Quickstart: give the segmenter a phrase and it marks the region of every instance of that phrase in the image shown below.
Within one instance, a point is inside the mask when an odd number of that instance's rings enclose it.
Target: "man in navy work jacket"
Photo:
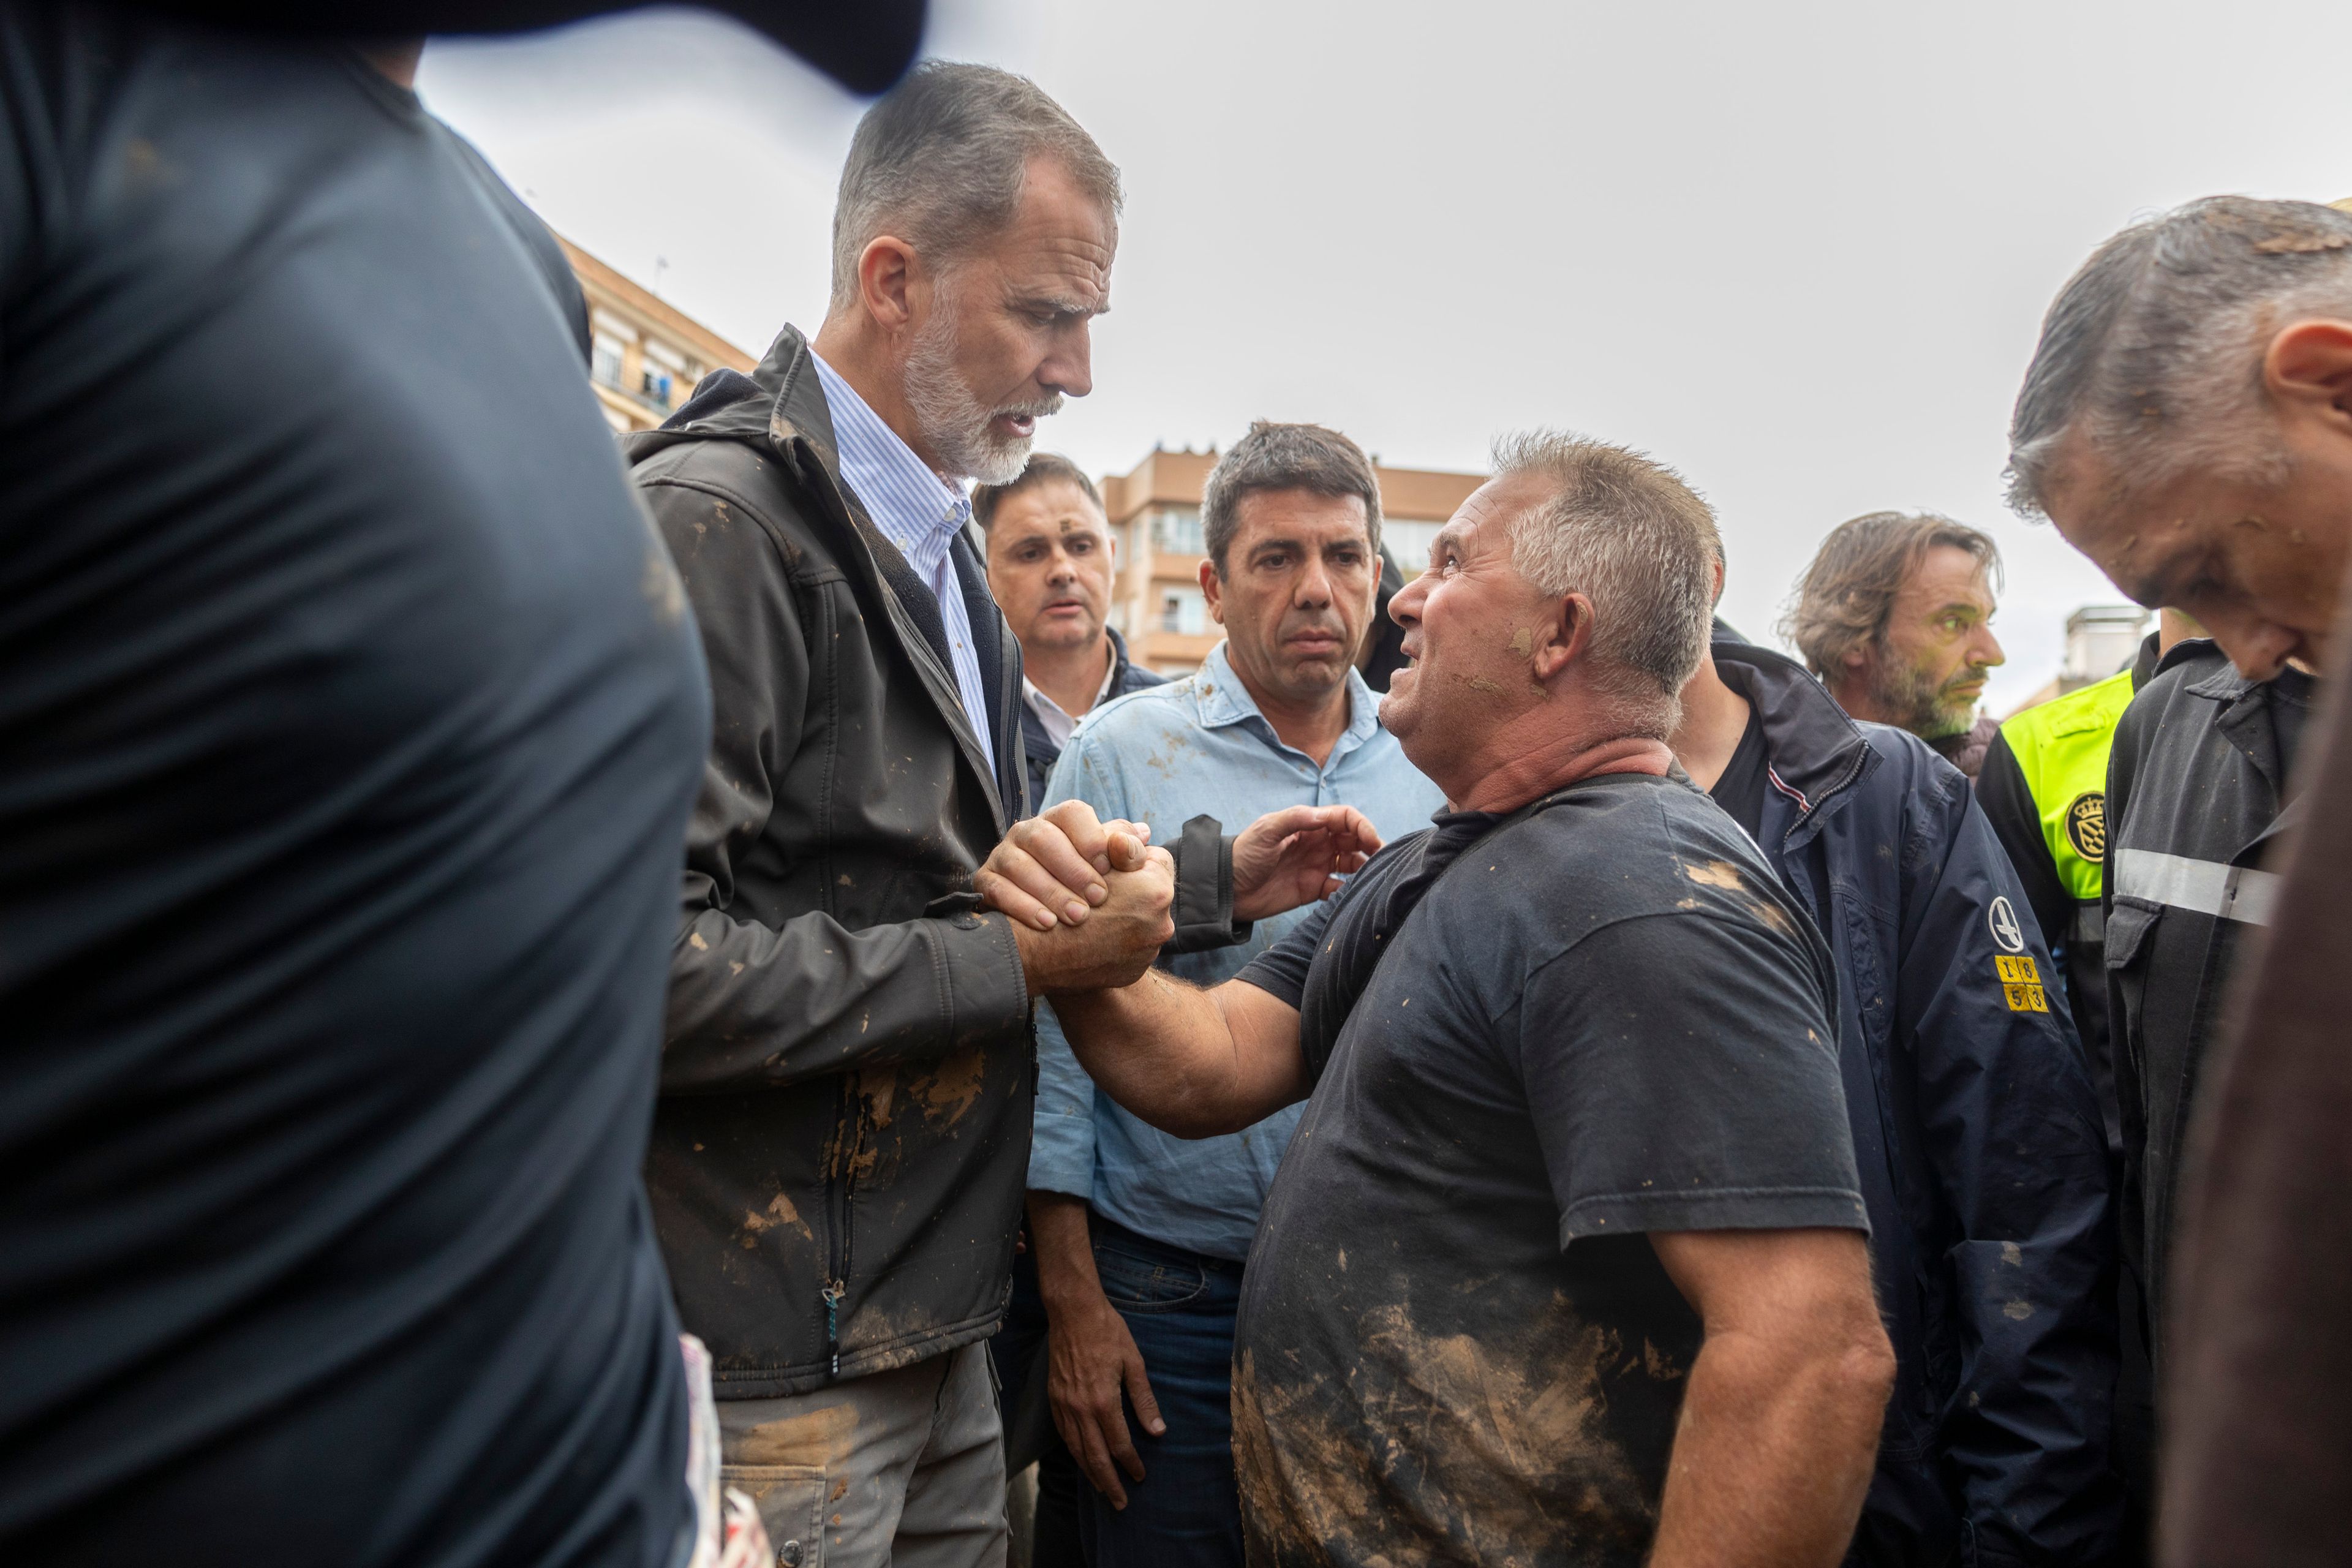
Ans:
[[[1719,624],[1708,658],[1685,688],[1674,747],[1685,770],[1751,835],[1828,938],[1838,968],[1840,1059],[1872,1236],[1876,1286],[1899,1365],[1875,1471],[1849,1564],[2088,1563],[2110,1549],[2120,1513],[2106,1459],[2116,1348],[2103,1279],[2112,1260],[2106,1148],[2095,1092],[2026,893],[1962,775],[1908,731],[1849,719],[1822,685],[1790,659],[1739,641]]]

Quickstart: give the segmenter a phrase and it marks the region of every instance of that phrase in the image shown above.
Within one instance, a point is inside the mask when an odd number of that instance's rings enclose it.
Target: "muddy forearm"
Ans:
[[[1693,1367],[1672,1455],[1651,1568],[1833,1568],[1846,1551],[1872,1472],[1887,1390],[1888,1366],[1883,1342],[1799,1344],[1754,1332],[1709,1337]]]
[[[1239,1131],[1306,1093],[1299,1062],[1296,1013],[1265,993],[1234,982],[1206,992],[1155,970],[1119,990],[1055,993],[1053,1005],[1073,1052],[1098,1088],[1132,1114],[1178,1137],[1197,1138]]]

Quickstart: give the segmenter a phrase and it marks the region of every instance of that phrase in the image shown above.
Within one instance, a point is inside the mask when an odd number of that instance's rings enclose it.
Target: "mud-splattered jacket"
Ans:
[[[1872,1236],[1876,1287],[1899,1365],[1875,1475],[1850,1563],[1906,1563],[1958,1540],[1963,1563],[2070,1563],[2098,1560],[2111,1545],[2121,1506],[2106,1467],[2116,1345],[2101,1279],[2115,1256],[2105,1140],[2095,1089],[2026,895],[1964,778],[1908,732],[1850,720],[1803,668],[1773,652],[1718,637],[1712,649],[1721,678],[1760,712],[1770,770],[1759,837],[1765,852],[1827,936],[1838,966],[1842,1068]]]
[[[982,750],[944,656],[937,604],[840,479],[833,429],[806,343],[787,327],[752,377],[719,372],[664,428],[629,439],[635,478],[677,562],[703,637],[714,701],[713,744],[688,836],[661,1086],[646,1171],[655,1219],[685,1324],[710,1345],[720,1398],[782,1395],[913,1362],[988,1335],[1002,1317],[1028,1152],[1034,1058],[1027,990],[1009,921],[974,910],[971,879],[1022,806],[1019,653],[961,541],[957,560],[991,703],[993,755]]]

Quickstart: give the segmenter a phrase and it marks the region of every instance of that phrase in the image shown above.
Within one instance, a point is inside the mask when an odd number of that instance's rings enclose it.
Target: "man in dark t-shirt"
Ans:
[[[1455,807],[1373,859],[1328,907],[1230,983],[1201,992],[1155,971],[1124,991],[1055,994],[1065,1030],[1097,1084],[1136,1114],[1182,1135],[1229,1131],[1302,1097],[1309,1106],[1275,1183],[1247,1268],[1236,1340],[1234,1441],[1254,1563],[1832,1564],[1846,1544],[1867,1478],[1893,1363],[1873,1305],[1853,1146],[1838,1078],[1831,963],[1820,938],[1738,827],[1675,769],[1663,740],[1706,634],[1716,544],[1711,513],[1672,472],[1620,447],[1540,434],[1501,444],[1496,478],[1467,500],[1434,542],[1432,568],[1393,600],[1405,655],[1381,717]]]
[[[220,34],[110,7],[0,4],[0,1562],[42,1563],[667,1565],[688,1524],[686,1402],[675,1321],[641,1186],[683,832],[705,747],[707,705],[698,643],[669,561],[636,506],[583,377],[583,310],[552,239],[467,146],[352,51]]]

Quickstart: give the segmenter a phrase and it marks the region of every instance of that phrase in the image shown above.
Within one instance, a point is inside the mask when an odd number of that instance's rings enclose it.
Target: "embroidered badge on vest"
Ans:
[[[2065,808],[2064,829],[2069,842],[2084,861],[2095,865],[2103,863],[2106,843],[2104,792],[2093,791],[2080,795]]]

